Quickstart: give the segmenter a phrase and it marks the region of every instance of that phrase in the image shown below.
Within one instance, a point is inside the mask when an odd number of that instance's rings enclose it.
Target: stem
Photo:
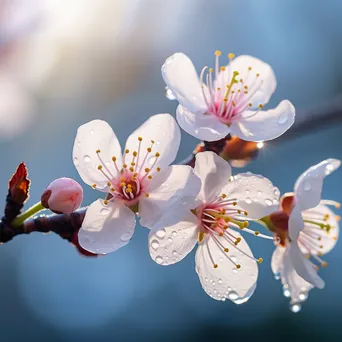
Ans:
[[[12,221],[11,225],[13,228],[17,228],[21,226],[25,220],[31,217],[40,211],[45,209],[40,201],[28,209],[23,213],[18,216]]]

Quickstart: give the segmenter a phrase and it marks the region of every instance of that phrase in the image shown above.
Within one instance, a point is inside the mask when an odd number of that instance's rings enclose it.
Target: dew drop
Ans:
[[[176,98],[174,94],[169,87],[166,86],[165,88],[165,92],[164,93],[167,99],[170,100],[176,100]]]
[[[301,305],[297,303],[293,303],[295,304],[290,304],[290,309],[293,313],[297,313],[300,312],[301,309]]]
[[[176,252],[175,250],[171,253],[175,256],[177,256],[178,252],[177,254],[177,250]]]
[[[104,215],[108,215],[109,213],[109,209],[107,208],[102,208],[100,211],[101,214]]]
[[[234,267],[232,271],[235,275],[236,274],[238,270],[235,268]]]
[[[280,124],[280,125],[284,124],[288,121],[289,115],[288,117],[288,113],[284,112],[286,113],[281,114],[278,119],[278,124]]]
[[[260,190],[258,190],[257,193],[258,196],[261,196],[263,192]]]
[[[73,161],[75,166],[78,166],[79,165],[79,161],[77,157],[74,157]]]
[[[168,237],[167,240],[169,243],[172,243],[173,240],[172,237]]]
[[[218,279],[218,283],[221,284],[222,284],[222,279]]]
[[[283,288],[283,295],[288,298],[291,296],[291,293],[287,285],[284,285]]]
[[[303,187],[305,191],[310,191],[312,187],[311,188],[311,184],[310,181],[306,180],[307,181],[304,181]]]
[[[158,249],[160,244],[159,243],[156,239],[151,242],[151,247],[155,250],[157,250]]]
[[[252,202],[251,198],[247,197],[245,200],[245,201],[247,204],[251,204]]]
[[[271,206],[273,203],[271,199],[267,198],[266,200],[265,198],[265,204],[269,206]]]
[[[277,197],[281,194],[280,193],[279,189],[275,188],[277,189],[273,189],[275,190],[273,191],[275,196]]]
[[[90,156],[86,155],[85,154],[84,159],[85,163],[90,163],[91,161],[91,160]]]
[[[161,256],[157,256],[155,260],[157,262],[155,263],[162,264],[163,262],[163,258]]]
[[[173,236],[177,236],[177,232],[175,231],[173,231],[172,234]]]
[[[121,236],[121,240],[122,242],[126,242],[130,240],[131,236],[131,233],[126,233]]]
[[[231,291],[228,293],[228,297],[229,299],[234,301],[235,300],[239,298],[238,294],[234,291]]]
[[[304,302],[305,301],[306,301],[308,297],[308,293],[307,292],[304,292],[300,293],[299,297],[300,301]]]
[[[274,276],[275,279],[278,280],[280,279],[280,273],[275,273]]]
[[[210,280],[206,277],[205,276],[205,281],[208,282]]]
[[[165,237],[166,233],[164,229],[160,229],[162,230],[159,230],[156,232],[156,236],[161,239],[163,239]]]

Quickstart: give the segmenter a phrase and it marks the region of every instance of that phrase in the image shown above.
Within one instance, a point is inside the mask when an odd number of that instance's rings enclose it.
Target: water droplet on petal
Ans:
[[[307,292],[304,292],[300,293],[299,297],[300,301],[304,302],[305,301],[306,301],[308,297],[308,293]]]
[[[261,196],[262,195],[262,191],[260,190],[258,190],[257,193],[258,196]]]
[[[283,288],[283,295],[288,298],[289,297],[291,296],[291,293],[287,285],[284,285]]]
[[[173,240],[172,237],[168,237],[167,240],[169,243],[172,243]]]
[[[310,191],[312,187],[310,182],[311,181],[308,180],[304,181],[303,187],[305,191]]]
[[[284,112],[286,113],[282,113],[279,117],[278,120],[278,124],[283,125],[281,124],[285,124],[288,121],[289,117],[287,112]]]
[[[174,94],[169,87],[166,86],[165,89],[165,93],[164,93],[167,99],[172,100],[176,100],[176,98]]]
[[[280,279],[280,273],[275,273],[274,276],[275,279],[278,280]]]
[[[230,291],[228,294],[228,297],[229,299],[234,301],[235,300],[239,298],[238,294],[236,294],[238,293],[234,291]]]
[[[161,239],[163,239],[165,237],[166,233],[164,229],[160,229],[162,230],[159,230],[156,232],[156,236]]]
[[[277,198],[280,194],[280,193],[279,189],[275,188],[277,189],[274,189],[274,194]]]
[[[173,236],[177,236],[177,232],[175,231],[173,231],[172,234]]]
[[[155,263],[162,264],[163,262],[163,258],[161,256],[157,256],[155,260],[157,262]]]
[[[218,279],[218,283],[221,284],[222,284],[222,279]]]
[[[269,206],[271,206],[273,203],[271,199],[267,198],[266,200],[265,198],[265,204]]]
[[[79,165],[79,161],[77,157],[74,157],[73,161],[75,166],[78,166]]]
[[[236,269],[238,268],[233,268],[232,271],[235,275],[236,274],[238,270]]]
[[[177,254],[177,250],[176,252],[175,250],[171,253],[175,256],[177,256],[178,252]]]
[[[91,160],[90,156],[86,155],[85,154],[84,159],[85,163],[90,163],[91,161]]]
[[[293,303],[295,304],[290,304],[290,310],[294,313],[298,313],[301,309],[301,305],[297,303]]]
[[[247,197],[245,200],[245,201],[247,204],[251,204],[252,202],[251,198]]]
[[[159,243],[157,240],[153,240],[151,243],[151,247],[155,250],[157,250],[160,244]]]
[[[108,215],[109,213],[109,209],[107,208],[102,208],[100,211],[101,214],[104,215]]]
[[[126,233],[121,236],[121,240],[122,242],[126,242],[130,240],[132,235],[130,234],[132,233],[127,232],[129,233]]]

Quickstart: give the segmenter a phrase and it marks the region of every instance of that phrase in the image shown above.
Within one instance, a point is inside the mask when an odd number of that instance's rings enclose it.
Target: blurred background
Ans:
[[[107,120],[122,141],[150,115],[163,112],[175,113],[176,103],[165,98],[160,68],[166,58],[179,50],[191,56],[198,69],[213,62],[215,50],[253,55],[271,64],[277,76],[278,87],[270,105],[274,107],[281,99],[289,98],[297,108],[299,128],[286,139],[266,144],[258,159],[244,169],[268,176],[282,192],[291,191],[298,175],[311,165],[329,157],[342,158],[342,126],[338,119],[342,113],[336,102],[342,92],[342,20],[342,0],[177,0],[0,0],[0,189],[2,206],[7,192],[7,182],[18,164],[24,160],[28,166],[32,183],[30,205],[38,201],[41,193],[53,179],[64,176],[73,177],[81,182],[71,160],[73,142],[78,126],[94,118]],[[290,312],[287,299],[283,297],[280,282],[275,280],[270,269],[270,259],[274,248],[271,242],[246,236],[256,255],[264,257],[256,292],[247,304],[237,306],[229,302],[215,302],[203,292],[194,269],[194,254],[189,255],[182,263],[165,268],[152,262],[148,254],[146,229],[138,227],[130,244],[114,254],[95,259],[81,257],[70,244],[53,234],[21,236],[0,247],[0,340],[5,342],[24,341],[169,341],[248,341],[252,338],[262,341],[307,341],[318,340],[341,341],[342,333],[339,323],[342,312],[342,272],[340,263],[342,252],[341,243],[324,259],[330,264],[321,273],[327,284],[324,290],[312,290],[301,312],[297,314]],[[326,180],[323,197],[341,201],[342,178],[340,169]],[[198,141],[184,133],[178,160],[183,160],[192,150]],[[89,204],[98,194],[85,186],[84,206]],[[327,119],[331,111],[338,118],[332,121]],[[314,112],[316,125],[312,126]]]

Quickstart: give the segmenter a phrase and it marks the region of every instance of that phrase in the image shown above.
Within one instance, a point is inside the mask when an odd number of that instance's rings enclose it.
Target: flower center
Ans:
[[[237,235],[235,230],[243,230],[254,235],[272,239],[272,237],[267,237],[259,232],[246,228],[249,226],[248,221],[244,220],[244,219],[249,213],[238,206],[236,199],[232,198],[230,199],[224,194],[210,202],[203,205],[195,210],[198,219],[200,223],[198,235],[198,242],[200,243],[205,239],[206,235],[213,239],[217,247],[221,250],[225,257],[229,259],[236,269],[242,268],[240,264],[236,264],[235,258],[229,254],[231,246],[243,254],[259,263],[263,262],[262,258],[257,259],[247,253],[242,248],[241,250],[238,246],[242,239],[241,237]],[[208,246],[208,252],[214,268],[218,267],[217,260],[214,260],[213,255]]]
[[[108,192],[104,202],[106,205],[109,201],[116,200],[122,200],[131,206],[136,204],[141,196],[149,197],[149,193],[147,191],[150,185],[154,173],[161,171],[160,167],[157,167],[158,160],[160,156],[159,152],[154,153],[153,160],[151,167],[146,167],[147,160],[151,156],[154,143],[151,139],[151,144],[144,153],[141,147],[142,137],[138,137],[138,150],[130,152],[130,150],[126,149],[123,156],[123,164],[120,170],[119,166],[118,168],[117,159],[114,155],[112,161],[116,170],[116,174],[114,176],[113,174],[101,157],[101,150],[96,151],[100,163],[97,168],[107,180]],[[96,189],[97,185],[93,184],[92,188]]]
[[[260,78],[260,73],[253,74],[252,67],[248,67],[247,73],[245,79],[239,78],[239,71],[232,71],[229,65],[231,61],[236,56],[232,53],[228,54],[229,61],[230,61],[227,68],[219,65],[219,58],[221,55],[221,51],[216,51],[215,54],[216,58],[215,65],[215,70],[210,67],[205,77],[205,72],[208,67],[207,66],[203,68],[200,76],[200,80],[202,87],[203,96],[207,105],[207,114],[212,114],[218,117],[220,121],[228,125],[229,125],[246,110],[256,106],[259,108],[250,115],[253,116],[263,108],[263,104],[253,104],[251,101],[256,92],[259,91],[263,82]],[[204,85],[206,85],[206,90]]]

